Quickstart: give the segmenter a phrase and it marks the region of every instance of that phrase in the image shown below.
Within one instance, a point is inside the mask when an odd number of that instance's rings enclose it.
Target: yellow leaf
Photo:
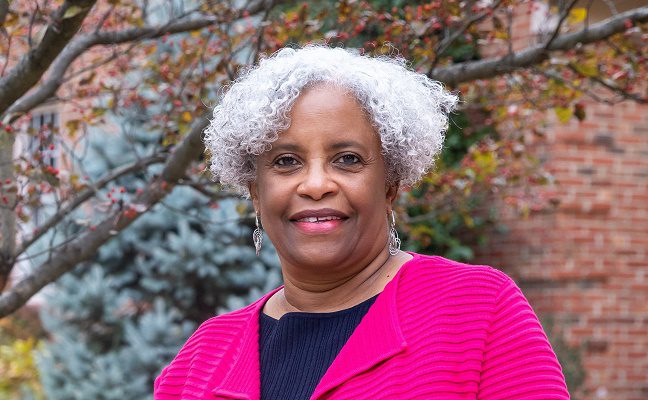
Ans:
[[[587,16],[587,9],[585,8],[575,8],[571,10],[568,17],[568,20],[570,24],[577,24],[583,21],[584,21]]]
[[[236,210],[239,215],[243,215],[247,212],[248,208],[248,206],[246,203],[240,202],[242,203],[238,203],[236,207]]]
[[[71,138],[75,138],[76,134],[80,127],[81,121],[78,119],[74,119],[72,120],[68,120],[65,125],[68,129],[68,134]]]
[[[588,77],[592,77],[597,76],[599,71],[597,62],[593,59],[585,61],[587,62],[580,64],[573,64],[574,69],[575,69],[582,75]]]
[[[17,24],[19,20],[17,14],[11,12],[7,14],[4,24],[4,27],[7,28],[11,27]]]
[[[555,109],[554,109],[559,121],[563,123],[567,123],[569,121],[573,114],[573,110],[572,108],[562,107],[555,107]]]
[[[67,9],[63,16],[63,19],[66,19],[71,18],[83,12],[84,10],[85,9],[79,6],[73,5]]]
[[[190,122],[192,119],[192,118],[191,114],[187,111],[186,111],[182,113],[182,120],[186,122]]]

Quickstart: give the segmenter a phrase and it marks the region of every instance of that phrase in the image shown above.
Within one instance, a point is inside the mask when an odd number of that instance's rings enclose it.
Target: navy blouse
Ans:
[[[261,379],[261,400],[289,400],[309,399],[328,368],[378,296],[377,295],[348,309],[326,313],[292,312],[286,313],[278,320],[261,312],[259,339]]]

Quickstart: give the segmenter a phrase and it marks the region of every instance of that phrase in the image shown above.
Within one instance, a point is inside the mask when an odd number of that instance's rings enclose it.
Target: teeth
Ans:
[[[333,220],[337,220],[341,219],[341,218],[333,216],[326,216],[324,217],[310,217],[302,218],[297,221],[302,222],[308,222],[313,223],[323,221]]]

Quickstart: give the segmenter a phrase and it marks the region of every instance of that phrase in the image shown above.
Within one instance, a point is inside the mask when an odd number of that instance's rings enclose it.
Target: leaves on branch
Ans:
[[[286,45],[320,42],[357,48],[367,54],[402,54],[414,68],[463,93],[465,112],[486,112],[476,124],[490,128],[480,137],[469,123],[450,139],[456,152],[445,160],[444,179],[428,178],[428,189],[411,198],[415,209],[402,211],[412,219],[410,237],[426,242],[435,234],[462,257],[469,254],[452,232],[439,236],[439,227],[415,223],[427,215],[423,202],[452,198],[462,203],[462,212],[445,216],[457,230],[476,229],[486,222],[472,216],[472,193],[491,193],[513,183],[542,183],[545,175],[533,168],[533,160],[521,160],[525,142],[489,140],[499,123],[514,123],[521,131],[532,110],[550,109],[559,121],[586,118],[583,96],[595,96],[602,101],[645,101],[646,53],[645,41],[648,7],[640,7],[591,25],[587,9],[570,7],[564,14],[564,26],[559,25],[550,40],[512,51],[508,50],[519,33],[511,29],[510,17],[528,4],[506,0],[487,2],[434,1],[423,4],[388,1],[356,1],[287,3],[256,1],[245,10],[231,8],[222,2],[202,2],[194,9],[169,10],[168,20],[154,19],[134,2],[113,1],[105,3],[78,0],[64,2],[57,8],[40,10],[34,23],[9,10],[4,21],[13,49],[6,38],[0,40],[0,51],[13,57],[4,75],[0,76],[0,110],[2,135],[26,130],[38,107],[53,99],[74,113],[51,132],[64,143],[74,143],[68,148],[59,148],[72,158],[82,149],[85,132],[124,110],[135,110],[131,124],[122,129],[133,135],[144,126],[159,146],[158,162],[164,162],[164,169],[153,171],[146,155],[139,155],[141,163],[123,173],[147,176],[150,183],[132,198],[113,196],[98,214],[104,218],[98,223],[88,224],[51,252],[49,261],[40,264],[20,282],[0,296],[0,316],[10,314],[43,287],[89,257],[107,241],[164,198],[181,181],[211,196],[221,189],[203,185],[207,162],[200,136],[207,121],[205,115],[218,100],[222,89],[246,66]],[[15,216],[26,220],[29,206],[36,208],[44,194],[58,197],[58,212],[24,237],[18,255],[46,233],[71,222],[74,209],[94,202],[102,188],[120,179],[123,169],[115,168],[93,183],[77,170],[71,173],[47,164],[47,147],[15,159],[15,172],[24,182]],[[507,200],[531,211],[538,206],[522,196],[512,196]],[[149,117],[144,111],[158,106],[160,111]],[[614,94],[613,98],[600,96],[600,88]],[[43,31],[42,41],[35,36]]]

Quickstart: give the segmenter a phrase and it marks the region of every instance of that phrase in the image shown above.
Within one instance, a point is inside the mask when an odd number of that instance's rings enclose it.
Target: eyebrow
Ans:
[[[356,141],[350,140],[347,141],[337,142],[331,145],[330,148],[334,150],[351,147],[357,147],[365,150],[365,146],[361,143]]]
[[[288,143],[276,145],[273,143],[271,146],[271,151],[293,151],[297,152],[301,150],[301,147],[297,145]]]
[[[365,146],[359,142],[351,140],[346,141],[336,142],[327,147],[331,150],[337,150],[345,148],[353,147],[357,147],[361,149],[365,149]],[[272,151],[291,151],[298,152],[302,150],[302,147],[298,145],[290,143],[283,143],[285,144],[272,145]]]

